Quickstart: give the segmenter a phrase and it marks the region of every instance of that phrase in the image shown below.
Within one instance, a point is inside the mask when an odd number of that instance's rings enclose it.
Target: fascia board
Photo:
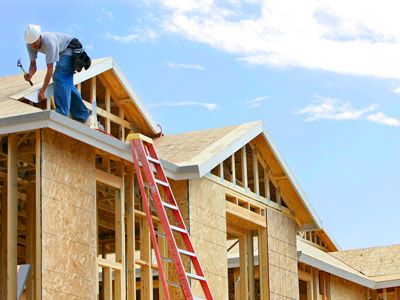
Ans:
[[[156,134],[160,131],[157,129],[158,125],[154,120],[150,113],[138,95],[137,95],[132,86],[127,79],[123,73],[115,62],[116,61],[112,61],[112,68],[113,70],[120,82],[128,93],[131,99],[135,102],[134,104],[138,107],[142,114],[144,118],[150,126],[154,134]]]
[[[202,177],[207,174],[216,166],[240,149],[245,145],[256,137],[263,132],[263,122],[258,122],[260,123],[250,129],[244,134],[238,138],[229,146],[222,149],[215,155],[207,161],[198,167],[199,169],[199,177]]]
[[[386,288],[396,287],[400,286],[400,280],[388,280],[386,281],[379,281],[375,283],[375,289],[379,289]]]
[[[163,167],[168,178],[171,178],[175,180],[180,180],[193,179],[200,178],[199,174],[199,170],[197,165],[183,166],[178,166],[165,160],[161,159],[160,160],[160,161]]]
[[[320,260],[308,255],[301,251],[298,251],[298,261],[316,268],[334,275],[361,285],[367,287],[374,289],[375,287],[375,282],[371,280],[355,274],[351,273]]]
[[[51,111],[50,116],[49,128],[69,136],[73,138],[81,141],[94,147],[102,150],[128,161],[132,162],[132,156],[129,145],[123,142],[98,131],[89,128],[77,122],[55,112],[56,111]]]
[[[12,116],[0,119],[0,134],[7,134],[33,130],[41,128],[47,127],[49,122],[50,111],[41,111],[37,112],[15,116]]]

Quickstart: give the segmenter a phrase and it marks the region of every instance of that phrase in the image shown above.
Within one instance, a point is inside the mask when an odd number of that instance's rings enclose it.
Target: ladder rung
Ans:
[[[179,288],[181,287],[181,284],[173,282],[166,280],[168,281],[166,281],[168,285],[171,285],[176,287]]]
[[[172,204],[162,201],[162,205],[166,207],[174,210],[178,210],[178,207]]]
[[[189,256],[194,257],[196,257],[196,254],[192,252],[182,249],[178,249],[180,248],[177,249],[179,253]]]
[[[148,161],[150,161],[154,163],[160,164],[159,160],[156,159],[150,156],[147,156]]]
[[[175,261],[171,258],[162,256],[161,257],[162,261],[163,260],[171,263]]]
[[[202,281],[205,281],[205,277],[201,276],[191,273],[186,273],[186,276],[190,278]]]
[[[173,230],[184,233],[187,233],[187,231],[183,228],[172,225],[170,225],[170,228]]]
[[[162,181],[158,179],[155,179],[155,182],[158,184],[168,187],[170,185],[166,182]]]
[[[165,234],[157,231],[155,231],[155,234],[161,237],[165,238],[167,236]]]

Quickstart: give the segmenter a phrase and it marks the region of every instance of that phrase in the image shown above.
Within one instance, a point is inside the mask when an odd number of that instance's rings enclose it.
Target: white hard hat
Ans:
[[[31,44],[37,41],[39,38],[41,34],[41,27],[38,25],[30,24],[26,27],[25,34],[25,40],[27,44]]]

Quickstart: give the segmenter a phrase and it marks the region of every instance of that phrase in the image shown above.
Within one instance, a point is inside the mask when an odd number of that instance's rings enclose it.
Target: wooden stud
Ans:
[[[90,102],[96,101],[96,77],[92,77],[90,80]]]
[[[111,105],[110,96],[110,92],[109,88],[106,88],[105,90],[105,94],[106,112],[109,114],[111,114]],[[107,116],[105,119],[105,128],[107,133],[110,133],[111,131],[110,120]]]
[[[248,299],[249,295],[248,291],[249,289],[248,283],[249,285],[248,261],[247,257],[248,249],[247,237],[248,236],[244,235],[239,238],[239,255],[240,263],[239,261],[240,267],[240,293],[241,299]]]
[[[0,299],[7,299],[7,279],[6,281],[7,276],[6,272],[7,268],[7,224],[7,182],[5,179],[4,184],[2,191],[1,202],[1,242],[0,246],[1,252],[0,258],[1,256],[0,267],[1,272],[0,275],[0,291],[1,289]]]
[[[131,165],[126,168],[128,172],[126,178],[126,195],[125,193],[127,204],[127,289],[128,293],[127,298],[129,300],[134,300],[136,295],[136,286],[135,263],[135,212],[134,205],[135,201],[134,196],[134,169]]]
[[[255,147],[252,151],[253,165],[253,177],[254,187],[254,191],[257,196],[259,196],[259,178],[258,165],[257,154],[257,150]]]
[[[120,125],[120,128],[121,138],[120,138],[123,142],[125,139],[125,127],[122,125]],[[123,121],[124,119],[124,113],[123,109],[120,108],[119,111],[119,116]]]
[[[395,290],[395,300],[400,300],[400,287],[396,287]]]
[[[270,185],[269,174],[269,170],[268,168],[264,168],[264,183],[265,197],[269,202],[270,200]]]
[[[247,252],[248,278],[249,300],[255,300],[255,289],[254,270],[254,255],[253,236],[253,232],[251,231],[247,231],[246,234]]]
[[[313,296],[315,300],[318,299],[319,293],[319,285],[318,270],[315,269],[314,268],[312,273],[313,275]]]
[[[236,175],[235,160],[235,154],[232,154],[231,159],[231,163],[232,181],[233,185],[236,186]]]
[[[36,173],[35,202],[35,260],[34,258],[35,264],[33,270],[34,270],[35,292],[35,299],[40,300],[42,297],[42,280],[41,276],[42,272],[42,264],[41,266],[42,258],[41,230],[41,220],[42,222],[41,213],[41,205],[42,201],[41,192],[41,164],[42,160],[41,155],[41,145],[42,129],[38,129],[36,132],[36,156],[35,163]]]
[[[241,299],[240,290],[240,269],[238,268],[234,268],[234,300],[239,300]]]
[[[90,79],[90,98],[92,115],[96,128],[98,128],[97,113],[98,108],[97,107],[97,99],[96,80],[96,76]]]
[[[400,287],[396,287],[394,292],[395,296],[395,298],[394,296],[395,300],[400,300]]]
[[[246,151],[246,147],[245,145],[242,149],[242,156],[241,163],[242,175],[243,187],[247,193],[248,190],[248,185],[247,168],[247,158]]]
[[[103,267],[103,284],[104,296],[104,300],[111,300],[113,299],[112,286],[112,269],[109,267]],[[116,271],[115,273],[117,273]]]
[[[26,263],[31,265],[31,270],[29,274],[26,286],[26,296],[27,294],[26,300],[30,300],[34,299],[34,283],[32,273],[33,268],[34,264],[34,237],[35,231],[34,233],[35,226],[34,213],[35,191],[35,184],[30,184],[27,189],[26,208],[26,227],[27,231],[26,238]]]
[[[166,238],[161,235],[164,234],[164,231],[161,225],[159,225],[157,229],[160,234],[157,238],[158,240],[158,246],[160,251],[160,255],[163,257],[168,257],[168,250]],[[165,293],[162,287],[162,285],[160,285],[159,292],[159,299],[161,300],[165,300]],[[165,261],[163,261],[163,270],[168,270],[168,263]],[[168,280],[168,272],[165,272],[166,280]]]
[[[222,161],[219,165],[219,174],[221,182],[225,181],[224,180],[224,174],[223,163]]]
[[[267,229],[258,229],[258,250],[260,279],[260,300],[269,300],[269,276],[268,253],[268,234]]]
[[[7,286],[7,300],[15,300],[17,296],[17,238],[18,234],[17,227],[18,220],[17,215],[18,198],[17,196],[18,192],[17,179],[18,164],[17,153],[17,134],[12,134],[8,136],[8,148],[7,171],[7,244]]]
[[[116,189],[115,196],[115,243],[116,251],[115,255],[116,259],[116,262],[123,264],[123,269],[119,272],[115,272],[115,295],[117,300],[126,298],[125,279],[125,226],[124,222],[125,208],[125,203],[124,182],[122,188],[118,191]]]
[[[387,290],[385,287],[383,290],[383,300],[387,300],[388,299],[387,294]]]
[[[153,298],[152,274],[152,271],[150,266],[151,262],[151,245],[150,232],[147,224],[146,219],[142,219],[140,223],[140,255],[141,259],[149,263],[148,265],[141,265],[140,270],[141,278],[140,276],[141,290],[141,299],[146,300],[152,300]]]
[[[314,277],[314,273],[313,275],[314,270],[312,267],[310,270],[311,279],[309,289],[307,289],[307,290],[309,294],[309,298],[310,300],[314,300],[315,299],[314,294],[314,284],[315,286]]]

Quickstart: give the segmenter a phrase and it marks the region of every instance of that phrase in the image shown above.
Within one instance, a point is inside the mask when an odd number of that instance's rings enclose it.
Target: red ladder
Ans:
[[[206,299],[211,300],[213,297],[189,236],[188,232],[168,181],[154,148],[153,141],[149,138],[139,134],[129,134],[127,140],[130,144],[138,182],[142,196],[143,206],[145,212],[153,246],[157,260],[159,276],[166,299],[170,299],[168,288],[168,284],[177,285],[167,281],[163,268],[162,260],[173,261],[185,299],[190,300],[194,299],[188,278],[194,279],[199,281]],[[143,180],[142,171],[150,188],[151,197],[153,201],[164,232],[164,234],[156,232],[153,223],[149,200],[145,190],[145,185]],[[163,236],[166,238],[172,258],[172,260],[161,256],[157,240],[156,234]],[[194,267],[195,273],[186,272],[183,264],[181,254],[189,257]],[[185,245],[186,249],[178,249],[176,241],[173,232],[180,234]],[[166,211],[167,209],[171,212],[170,216],[174,221],[175,225],[171,225]],[[159,191],[159,187],[163,188],[166,199],[162,199]]]

